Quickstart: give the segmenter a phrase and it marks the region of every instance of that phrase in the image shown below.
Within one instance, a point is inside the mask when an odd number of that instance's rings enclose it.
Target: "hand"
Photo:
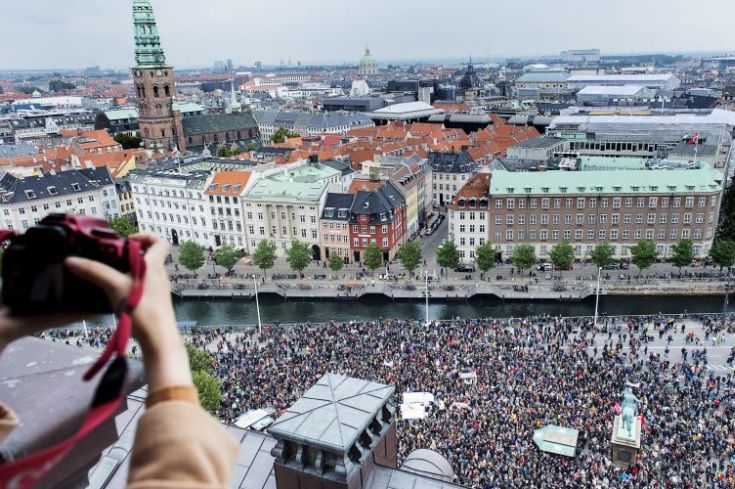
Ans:
[[[138,241],[145,252],[146,272],[143,288],[143,295],[138,305],[133,311],[132,318],[134,327],[133,334],[142,346],[149,344],[156,336],[160,336],[164,329],[176,331],[176,323],[171,298],[169,279],[164,264],[170,249],[169,243],[149,233],[138,233],[129,238]],[[132,285],[131,277],[100,262],[78,257],[69,257],[64,263],[70,271],[104,290],[113,308],[118,306],[129,295]]]
[[[165,260],[169,253],[170,247],[168,243],[149,233],[139,233],[129,238],[140,242],[145,252],[146,271],[143,287],[143,296],[132,314],[133,326],[133,334],[140,344],[143,353],[145,370],[150,393],[166,387],[193,385],[186,351],[181,337],[178,332],[171,297],[169,279],[165,266]],[[132,286],[132,278],[100,262],[76,257],[68,257],[65,263],[68,269],[79,276],[93,283],[105,291],[113,307],[117,307],[129,294]]]

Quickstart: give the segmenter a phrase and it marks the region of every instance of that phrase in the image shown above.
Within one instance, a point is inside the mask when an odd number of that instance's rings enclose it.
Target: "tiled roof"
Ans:
[[[245,171],[220,171],[213,178],[204,194],[209,195],[227,195],[238,196],[244,191],[251,176],[251,172]]]
[[[487,198],[489,194],[489,190],[491,175],[489,172],[482,172],[473,175],[457,193],[452,200],[449,206],[452,209],[457,208],[457,204],[461,199],[468,200],[471,198],[478,199],[483,197]]]

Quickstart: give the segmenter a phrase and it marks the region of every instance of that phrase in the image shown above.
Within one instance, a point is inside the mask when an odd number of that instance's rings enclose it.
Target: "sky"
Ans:
[[[409,59],[426,61],[473,56],[478,61],[514,56],[554,55],[565,49],[600,48],[604,54],[671,52],[735,52],[735,38],[732,34],[732,20],[735,16],[735,0],[534,0],[516,1],[494,0],[365,0],[358,2],[351,0],[152,0],[168,63],[181,68],[210,67],[216,59],[232,59],[236,65],[251,65],[256,61],[277,65],[281,59],[314,63],[357,63],[367,44],[379,64]],[[134,64],[131,0],[30,0],[23,2],[2,0],[0,39],[0,70],[74,68],[98,65],[104,68],[125,69]]]

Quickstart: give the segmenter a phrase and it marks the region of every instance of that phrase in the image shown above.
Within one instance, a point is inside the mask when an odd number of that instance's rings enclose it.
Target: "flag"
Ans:
[[[692,136],[688,139],[687,143],[695,145],[698,144],[699,136],[699,131]]]

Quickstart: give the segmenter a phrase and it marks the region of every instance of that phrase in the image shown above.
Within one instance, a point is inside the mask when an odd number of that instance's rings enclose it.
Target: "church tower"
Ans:
[[[176,136],[173,103],[175,96],[175,89],[173,68],[167,65],[164,53],[161,46],[153,9],[149,0],[133,0],[133,12],[136,66],[132,68],[133,80],[138,102],[140,134],[145,148],[166,151],[171,149],[175,146]]]

